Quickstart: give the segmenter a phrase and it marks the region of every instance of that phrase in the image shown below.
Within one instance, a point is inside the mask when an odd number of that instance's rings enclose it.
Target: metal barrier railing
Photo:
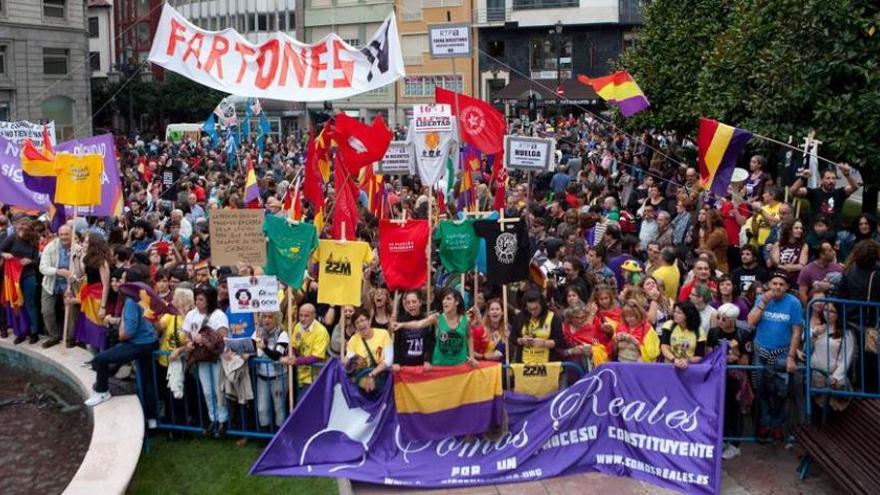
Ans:
[[[288,367],[265,358],[251,357],[247,363],[250,383],[254,393],[254,397],[242,405],[223,396],[222,403],[226,410],[228,424],[227,435],[242,437],[268,439],[272,437],[289,414],[287,389],[288,379]],[[199,379],[198,363],[184,375],[183,396],[175,399],[159,373],[164,370],[154,358],[149,371],[150,383],[156,398],[152,416],[156,419],[158,429],[174,432],[202,433],[210,422],[209,403],[217,404],[213,408],[218,408],[216,373],[211,373]],[[751,408],[751,414],[743,414],[740,419],[743,423],[742,430],[749,431],[747,423],[751,423],[751,435],[729,436],[724,438],[724,442],[759,442],[756,432],[760,410],[758,395],[759,383],[752,382],[750,386],[755,390],[755,401]],[[583,367],[574,362],[563,362],[559,388],[567,387],[572,379],[580,379],[586,372]],[[271,385],[261,384],[260,369],[273,369],[279,373],[271,381],[279,384],[279,390],[266,402],[266,395],[273,390]],[[728,365],[728,371],[740,370],[757,374],[763,371],[764,367],[756,365]],[[295,398],[297,404],[305,389],[299,385],[298,367],[293,366]],[[508,390],[511,384],[510,366],[503,366],[505,371],[502,375],[504,388]],[[139,369],[137,376],[138,393],[143,402],[143,386]],[[317,376],[323,363],[310,364],[313,378]],[[372,370],[366,367],[354,378],[356,382]],[[154,357],[168,356],[168,351],[154,351]]]
[[[831,398],[857,398],[880,399],[880,354],[876,353],[878,320],[880,320],[880,302],[826,298],[816,298],[808,303],[808,316],[804,341],[807,375],[810,379],[806,380],[807,416],[813,417],[813,396],[823,396],[827,399],[823,407],[823,418],[827,415]],[[814,316],[821,316],[815,329],[809,326]],[[831,337],[832,331],[837,336]]]

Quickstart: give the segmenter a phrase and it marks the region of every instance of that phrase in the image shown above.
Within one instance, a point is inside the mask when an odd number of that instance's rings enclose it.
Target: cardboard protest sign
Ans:
[[[240,209],[236,210],[212,210],[209,220],[209,228],[211,243],[211,263],[216,266],[235,266],[239,263],[255,266],[263,266],[266,262],[266,246],[263,230],[264,211],[260,209]]]

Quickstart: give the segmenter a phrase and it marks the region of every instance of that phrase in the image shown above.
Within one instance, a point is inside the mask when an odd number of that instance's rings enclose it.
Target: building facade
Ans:
[[[431,57],[429,43],[429,26],[451,23],[470,23],[475,0],[398,0],[397,8],[399,29],[406,73],[406,77],[397,84],[398,106],[397,117],[406,122],[411,115],[413,104],[434,103],[434,88],[439,87],[469,95],[479,97],[475,80],[476,50],[472,48],[470,57],[453,59],[445,58],[436,59]],[[472,46],[476,43],[474,36],[477,30],[471,29]]]
[[[112,0],[88,0],[87,19],[87,27],[89,39],[89,68],[91,72],[91,77],[97,79],[106,79],[116,58],[115,29]]]
[[[318,41],[330,33],[335,33],[351,45],[361,47],[374,34],[394,7],[394,0],[304,0],[304,7],[302,40],[309,43]],[[383,114],[392,126],[397,123],[394,116],[395,98],[394,85],[390,85],[349,98],[335,100],[331,103],[335,109],[356,117],[371,120],[379,113]],[[320,102],[307,103],[308,112],[319,113],[323,111],[324,105]]]
[[[481,96],[507,111],[512,116],[528,113],[531,99],[540,113],[568,113],[578,106],[597,109],[603,105],[591,89],[577,82],[576,77],[581,74],[592,77],[609,74],[624,48],[635,41],[642,19],[642,0],[474,0],[473,22],[479,31],[479,79]]]
[[[91,135],[91,106],[88,32],[86,26],[86,0],[0,0],[0,120],[55,121],[58,141]]]

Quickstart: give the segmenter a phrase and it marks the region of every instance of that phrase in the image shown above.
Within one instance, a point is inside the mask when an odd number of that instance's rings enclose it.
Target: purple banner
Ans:
[[[485,438],[446,438],[438,441],[415,442],[403,437],[396,418],[390,381],[376,399],[366,400],[351,383],[337,360],[331,361],[251,469],[251,474],[289,476],[332,476],[379,484],[427,488],[512,483],[589,472],[635,478],[664,487],[692,493],[719,493],[721,484],[721,452],[726,348],[681,371],[667,364],[610,363],[599,367],[566,389],[540,400],[508,392],[504,400],[509,420],[509,431],[493,442]]]
[[[78,212],[83,215],[109,216],[122,214],[122,197],[116,153],[112,133],[98,136],[72,140],[55,145],[55,152],[68,152],[76,154],[101,154],[104,158],[104,170],[101,181],[101,203],[93,208],[79,207]],[[0,136],[0,203],[28,209],[35,209],[45,212],[49,210],[49,195],[32,192],[24,186],[20,161],[20,146]],[[69,206],[68,211],[73,211]]]

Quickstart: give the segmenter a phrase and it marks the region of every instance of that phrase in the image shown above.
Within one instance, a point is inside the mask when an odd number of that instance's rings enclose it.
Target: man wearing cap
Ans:
[[[787,415],[787,391],[790,375],[797,370],[796,353],[801,344],[803,317],[801,304],[797,297],[787,292],[789,288],[787,273],[777,270],[770,276],[769,287],[756,302],[747,319],[749,325],[756,327],[755,336],[755,363],[764,368],[758,372],[759,378],[758,398],[760,414],[758,436],[766,438],[771,436],[777,440],[783,440],[783,428]]]

